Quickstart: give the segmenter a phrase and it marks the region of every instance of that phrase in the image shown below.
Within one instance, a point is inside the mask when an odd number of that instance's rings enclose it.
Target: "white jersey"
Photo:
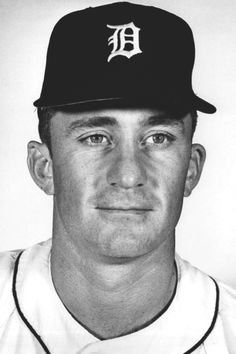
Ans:
[[[51,239],[23,251],[5,252],[0,255],[0,354],[41,354],[45,353],[58,354],[182,354],[192,353],[197,354],[236,354],[236,292],[223,284],[218,284],[211,278],[176,256],[176,261],[178,272],[178,282],[175,295],[170,305],[158,319],[146,327],[134,333],[109,340],[100,340],[89,332],[72,317],[63,305],[54,288],[51,277],[50,268]]]

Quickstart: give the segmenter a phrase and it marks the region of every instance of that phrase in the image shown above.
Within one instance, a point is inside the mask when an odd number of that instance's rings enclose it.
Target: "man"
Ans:
[[[189,196],[199,180],[205,160],[205,149],[199,144],[192,144],[192,138],[196,124],[197,110],[207,113],[215,113],[215,107],[195,95],[190,81],[194,59],[194,44],[190,28],[181,18],[160,9],[122,2],[76,12],[63,17],[55,27],[49,44],[44,82],[40,98],[34,104],[38,109],[41,143],[33,141],[28,144],[28,166],[33,179],[39,187],[54,198],[53,229],[52,239],[23,251],[8,252],[1,256],[0,341],[0,353],[11,353],[154,353],[236,353],[236,292],[199,271],[175,255],[175,229],[181,213],[183,198]]]

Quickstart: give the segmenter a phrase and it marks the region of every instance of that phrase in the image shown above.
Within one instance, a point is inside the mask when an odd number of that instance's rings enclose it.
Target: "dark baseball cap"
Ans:
[[[74,105],[102,104],[110,101],[115,105],[124,102],[130,102],[134,105],[150,104],[158,106],[165,106],[172,109],[197,110],[207,113],[214,113],[216,108],[195,94],[192,87],[192,72],[195,55],[195,50],[192,32],[187,23],[179,17],[156,7],[140,5],[126,2],[119,2],[97,7],[90,7],[86,9],[68,14],[58,21],[52,33],[48,47],[46,67],[43,85],[40,98],[33,103],[37,107],[52,107]]]

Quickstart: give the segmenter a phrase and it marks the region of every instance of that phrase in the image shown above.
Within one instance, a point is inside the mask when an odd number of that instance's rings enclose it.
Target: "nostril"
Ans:
[[[138,159],[136,160],[127,157],[117,162],[116,160],[108,170],[106,178],[109,185],[114,188],[120,188],[124,189],[137,188],[143,187],[146,183],[147,175],[146,177],[146,172],[145,168],[141,164],[141,163]]]

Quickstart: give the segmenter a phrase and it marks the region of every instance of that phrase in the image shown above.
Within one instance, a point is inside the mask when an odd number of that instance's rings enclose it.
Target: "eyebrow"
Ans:
[[[113,126],[118,125],[118,123],[116,119],[111,117],[101,116],[96,116],[94,117],[85,117],[72,122],[67,129],[67,132],[68,134],[77,129],[90,128],[108,126]]]
[[[84,117],[74,121],[67,127],[66,132],[68,135],[77,129],[90,128],[109,126],[119,126],[119,122],[115,118],[107,116],[95,116],[93,117]],[[162,112],[157,115],[150,116],[143,122],[141,122],[140,126],[144,128],[151,127],[160,125],[169,126],[175,126],[183,130],[184,126],[182,119],[175,118],[164,112]]]
[[[144,123],[143,121],[142,125],[143,127],[156,126],[160,125],[169,126],[176,126],[181,128],[182,130],[184,126],[183,120],[180,118],[172,118],[169,114],[163,113],[160,114],[149,117]]]

